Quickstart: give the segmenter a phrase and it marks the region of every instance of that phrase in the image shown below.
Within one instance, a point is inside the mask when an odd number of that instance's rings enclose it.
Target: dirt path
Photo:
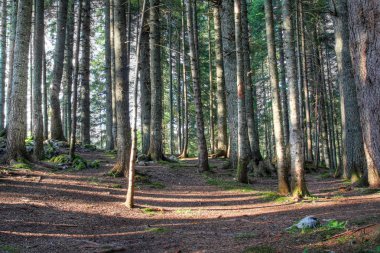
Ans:
[[[22,170],[14,171],[10,174],[2,173],[0,179],[0,252],[175,252],[302,252],[306,249],[313,249],[316,243],[322,243],[320,234],[295,234],[284,231],[296,221],[308,215],[313,215],[321,219],[334,219],[348,222],[348,228],[379,222],[380,214],[380,192],[360,192],[356,190],[345,192],[342,180],[322,179],[310,174],[307,179],[310,191],[316,196],[299,203],[267,193],[276,189],[276,179],[263,179],[255,180],[252,187],[241,186],[228,181],[233,172],[216,168],[224,161],[214,159],[211,163],[215,173],[207,175],[197,174],[194,160],[183,161],[179,164],[164,164],[152,166],[138,167],[140,173],[136,199],[137,209],[129,210],[123,205],[126,188],[126,180],[105,176],[113,161],[103,153],[82,154],[88,159],[98,159],[102,161],[101,169],[90,169],[77,172],[53,172],[46,170]],[[334,243],[321,248],[331,247],[337,252],[347,252],[347,246]]]

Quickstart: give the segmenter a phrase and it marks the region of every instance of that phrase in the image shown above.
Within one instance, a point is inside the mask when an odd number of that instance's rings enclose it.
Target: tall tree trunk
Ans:
[[[180,60],[181,42],[180,35],[178,31],[178,42],[176,56],[176,64],[177,84],[177,109],[178,123],[177,130],[178,146],[178,150],[179,154],[181,153],[182,145],[182,102],[181,95],[182,91],[181,86],[181,64]]]
[[[231,161],[232,167],[234,170],[237,166],[238,146],[238,131],[237,127],[238,119],[237,120],[238,113],[236,100],[237,96],[236,76],[236,51],[234,27],[234,5],[234,0],[223,0],[221,6],[222,6],[221,17],[222,33],[222,37],[224,61],[224,70],[226,87],[227,109],[229,132],[229,156]]]
[[[195,24],[193,18],[192,0],[185,0],[187,22],[187,26],[189,45],[190,60],[192,81],[193,83],[194,99],[196,115],[197,136],[198,144],[198,167],[200,171],[205,171],[209,170],[207,146],[204,131],[203,110],[202,112],[201,90],[199,76],[199,62],[197,58],[198,54],[197,50],[198,48],[197,41],[198,33],[196,30],[194,34]]]
[[[61,109],[59,97],[60,92],[61,88],[61,83],[63,72],[63,67],[65,47],[66,29],[67,14],[68,0],[60,0],[59,3],[58,13],[57,28],[56,42],[54,52],[54,64],[52,82],[50,94],[51,115],[51,119],[50,130],[51,138],[57,140],[64,140],[64,137],[61,116]]]
[[[114,0],[114,10],[115,32],[114,36],[115,42],[115,81],[116,105],[117,127],[117,139],[118,151],[117,160],[112,172],[115,176],[127,176],[129,160],[130,159],[131,133],[129,115],[129,78],[127,64],[127,51],[123,44],[126,39],[126,22],[124,0]]]
[[[274,130],[275,144],[276,156],[277,164],[278,186],[279,193],[285,195],[289,194],[290,190],[288,179],[288,169],[286,166],[285,151],[284,142],[284,138],[282,126],[282,117],[281,99],[279,89],[278,74],[276,52],[275,41],[274,26],[273,9],[272,0],[265,0],[265,8],[266,30],[267,37],[268,59],[269,66],[270,80],[272,91],[272,109]]]
[[[208,2],[208,13],[207,17],[208,17],[207,23],[208,35],[208,43],[209,69],[209,85],[210,89],[209,90],[209,107],[210,135],[210,152],[213,153],[215,152],[215,136],[214,131],[215,133],[214,126],[214,89],[213,80],[212,59],[212,52],[211,31],[211,16],[212,14],[210,10],[210,5]]]
[[[364,171],[365,165],[364,151],[362,129],[360,123],[359,109],[356,91],[355,81],[354,77],[349,48],[349,25],[347,4],[347,0],[339,0],[333,5],[335,34],[335,51],[337,59],[338,75],[338,79],[340,95],[342,126],[342,144],[343,178],[354,181],[358,179],[361,171]]]
[[[33,4],[32,0],[19,0],[19,6],[17,14],[17,24],[15,40],[15,50],[13,66],[12,91],[10,101],[10,107],[7,140],[7,160],[10,161],[26,157],[25,141],[26,135],[26,109],[27,83],[28,75],[27,77],[28,63],[28,54],[31,30],[31,22],[32,8]]]
[[[364,148],[368,169],[368,182],[371,187],[380,187],[380,148],[379,144],[380,136],[380,114],[378,113],[380,109],[380,72],[378,66],[380,59],[380,46],[379,39],[380,33],[379,29],[380,17],[380,2],[376,0],[349,0],[348,5],[351,55],[354,69],[359,109],[364,143]],[[354,146],[358,147],[359,143]]]
[[[111,47],[110,28],[111,24],[110,17],[110,0],[106,0],[104,8],[105,16],[105,66],[106,88],[106,150],[110,150],[114,149],[114,139],[112,130],[113,126],[113,122],[112,97],[113,90],[112,89],[112,83],[113,83],[111,71]]]
[[[114,145],[116,149],[117,147],[117,126],[116,105],[116,93],[115,72],[115,41],[114,37],[115,31],[115,24],[114,19],[115,15],[114,0],[110,0],[111,5],[110,6],[110,33],[111,55],[111,69],[112,91],[112,122],[112,129],[114,141]]]
[[[74,10],[75,4],[74,0],[69,0],[67,21],[66,28],[67,29],[66,34],[66,45],[63,79],[64,86],[66,86],[66,89],[64,97],[66,112],[65,119],[66,117],[65,127],[66,131],[65,132],[66,137],[70,139],[71,133],[71,122],[72,106],[71,102],[72,94],[73,70],[73,66],[72,62],[73,56],[74,33],[75,19]]]
[[[151,91],[151,132],[149,154],[152,160],[160,160],[163,158],[162,135],[162,98],[163,94],[162,87],[162,78],[161,59],[160,40],[161,36],[159,16],[160,12],[159,10],[160,0],[150,0],[150,23],[149,21],[150,29],[150,69]]]
[[[299,116],[300,113],[298,103],[298,92],[296,76],[296,60],[294,46],[294,31],[291,16],[291,0],[284,0],[282,8],[284,33],[284,43],[286,62],[286,72],[289,86],[290,132],[289,138],[291,162],[292,186],[292,195],[295,197],[302,197],[309,194],[306,185],[304,177],[304,159],[303,148],[302,129],[300,125]]]
[[[90,86],[89,88],[90,80],[90,59],[91,43],[90,39],[91,33],[91,0],[85,0],[83,3],[83,13],[81,45],[82,49],[82,60],[80,69],[81,83],[80,82],[81,90],[81,117],[80,132],[81,140],[82,144],[90,144],[91,140],[90,139]]]
[[[44,39],[44,0],[35,0],[35,6],[34,43],[34,71],[33,78],[34,76],[33,84],[34,92],[33,118],[34,124],[33,135],[35,144],[33,150],[35,158],[39,160],[43,158],[44,153],[43,144],[43,127],[42,102],[42,96],[41,91],[42,85],[42,67],[43,61]]]
[[[214,21],[215,43],[215,58],[216,70],[217,92],[217,118],[218,132],[217,149],[222,151],[227,154],[228,141],[227,126],[227,119],[226,96],[226,92],[224,72],[223,51],[222,35],[221,24],[220,12],[221,8],[220,4],[213,6]]]
[[[237,84],[236,82],[237,90],[237,97],[238,119],[238,146],[237,169],[237,180],[242,183],[248,183],[248,171],[247,167],[250,159],[250,146],[248,136],[247,118],[245,102],[245,90],[246,84],[244,78],[244,62],[242,42],[242,33],[241,10],[241,0],[234,0],[234,12],[235,34],[236,52],[236,56]]]
[[[149,48],[149,24],[148,26],[149,15],[145,15],[143,30],[141,40],[141,60],[140,81],[140,90],[141,94],[140,97],[141,115],[142,149],[142,154],[148,154],[150,143],[150,135],[151,113],[151,91],[150,72],[149,57],[150,53]]]
[[[169,90],[170,110],[170,137],[169,135],[170,141],[169,139],[170,145],[170,154],[173,155],[174,151],[174,117],[173,102],[174,98],[173,93],[173,71],[172,50],[172,26],[171,21],[172,23],[171,13],[169,13],[168,16],[168,33],[169,47],[168,51],[169,63]]]
[[[6,44],[7,38],[7,1],[3,0],[1,7],[2,18],[1,18],[0,39],[1,37],[0,44],[0,130],[1,132],[4,128],[5,119],[4,121],[5,114],[4,116],[5,100],[5,84],[6,70],[7,48],[7,42]]]
[[[81,36],[82,14],[82,1],[79,1],[78,11],[78,15],[76,31],[75,54],[75,64],[73,82],[73,96],[72,119],[72,130],[70,140],[70,157],[73,162],[74,159],[75,152],[77,125],[77,118],[78,96],[78,85],[79,67],[79,63],[80,41]]]
[[[49,121],[48,112],[48,87],[46,78],[47,76],[47,63],[46,58],[45,45],[43,44],[43,56],[42,62],[43,66],[42,75],[43,93],[42,98],[43,96],[43,126],[44,136],[44,140],[46,140],[49,138],[48,131],[48,119]]]
[[[17,22],[18,4],[18,0],[13,0],[12,3],[12,14],[11,27],[9,43],[9,55],[8,53],[9,61],[8,79],[7,88],[7,110],[6,114],[7,118],[7,124],[8,126],[9,119],[9,115],[11,104],[12,83],[13,79],[14,52],[15,44],[16,30]]]

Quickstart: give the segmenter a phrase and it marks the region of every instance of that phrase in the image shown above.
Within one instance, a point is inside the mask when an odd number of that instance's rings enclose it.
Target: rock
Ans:
[[[300,229],[310,228],[314,228],[318,226],[320,223],[319,219],[315,217],[311,216],[307,216],[299,221],[295,226]]]
[[[179,160],[176,156],[172,155],[169,157],[169,160],[176,162],[180,161]]]
[[[146,166],[146,163],[143,161],[139,161],[138,164],[140,166]]]

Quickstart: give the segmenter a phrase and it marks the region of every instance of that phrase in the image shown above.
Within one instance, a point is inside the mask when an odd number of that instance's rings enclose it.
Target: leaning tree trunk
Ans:
[[[61,109],[59,97],[60,92],[61,88],[61,83],[63,72],[64,55],[65,49],[66,28],[67,14],[68,0],[60,0],[59,3],[58,13],[56,42],[54,52],[54,64],[52,82],[50,94],[51,119],[50,130],[51,138],[57,140],[64,140],[65,138],[63,132],[61,117]]]
[[[35,1],[35,6],[34,43],[34,68],[33,93],[34,97],[33,102],[34,102],[33,107],[34,110],[33,115],[33,135],[35,144],[33,150],[35,158],[39,160],[43,158],[44,154],[43,143],[44,136],[43,135],[43,126],[42,103],[42,95],[41,91],[42,85],[42,67],[43,61],[44,39],[44,1],[40,0]]]
[[[123,46],[126,39],[126,22],[124,0],[115,0],[114,12],[115,31],[114,29],[115,49],[115,84],[116,106],[117,128],[117,141],[118,149],[117,160],[112,172],[115,176],[120,176],[124,175],[127,176],[130,155],[131,137],[131,133],[129,115],[129,80],[127,64],[127,51],[125,46]]]
[[[90,39],[91,33],[91,0],[85,0],[83,3],[83,11],[82,34],[81,40],[82,42],[82,56],[81,54],[82,60],[80,69],[81,91],[81,126],[80,132],[81,140],[82,144],[90,144],[90,86],[90,57],[91,43]]]
[[[159,10],[160,0],[150,0],[150,23],[149,21],[150,29],[150,69],[151,91],[151,131],[150,142],[149,155],[152,160],[160,160],[163,158],[162,135],[162,98],[163,94],[162,85],[162,78],[160,40],[160,23],[159,18],[160,12]]]
[[[25,141],[26,135],[26,106],[27,86],[28,54],[31,30],[32,4],[32,0],[19,0],[19,5],[17,17],[17,24],[15,40],[15,50],[13,66],[12,91],[10,101],[10,107],[7,140],[7,160],[10,161],[26,157]]]
[[[282,8],[284,33],[284,48],[286,60],[286,71],[289,87],[289,95],[290,132],[289,139],[291,163],[292,185],[292,193],[294,197],[302,197],[309,194],[306,185],[304,174],[304,162],[303,137],[302,129],[300,125],[299,116],[300,113],[298,103],[298,91],[296,73],[296,59],[294,47],[294,32],[291,14],[292,13],[290,0],[284,0]]]
[[[238,116],[236,99],[237,97],[236,76],[236,51],[234,27],[234,17],[233,6],[234,0],[224,0],[221,5],[222,9],[221,14],[222,36],[224,61],[224,70],[226,86],[226,90],[228,122],[230,136],[229,137],[229,156],[231,161],[232,167],[235,169],[237,165],[238,145],[237,114]]]
[[[200,171],[205,171],[209,170],[207,146],[204,131],[203,111],[202,110],[201,91],[199,75],[199,62],[197,58],[198,54],[197,50],[198,46],[196,37],[198,36],[198,32],[196,30],[194,34],[195,27],[191,5],[192,5],[192,0],[185,0],[187,22],[187,26],[189,45],[191,71],[192,81],[193,83],[194,99],[196,115],[197,139],[198,139],[198,166]]]
[[[147,14],[143,24],[143,28],[140,46],[141,48],[140,53],[141,51],[140,61],[141,59],[141,66],[143,66],[140,71],[140,94],[141,119],[142,153],[144,154],[148,154],[150,143],[150,135],[151,113],[151,89],[150,76],[149,53],[150,55],[149,46],[149,28],[148,21],[149,17]]]
[[[1,132],[4,128],[4,119],[5,97],[5,76],[6,72],[7,46],[6,40],[7,38],[7,1],[3,0],[1,8],[2,18],[1,18],[0,39],[1,37],[0,44],[0,130]]]
[[[112,99],[112,83],[113,83],[111,71],[111,47],[110,28],[111,24],[110,17],[110,0],[106,0],[104,9],[105,15],[105,67],[106,89],[106,150],[110,150],[114,149],[114,139],[112,130],[113,126],[113,122]]]
[[[342,160],[343,178],[355,181],[360,176],[360,172],[364,171],[365,165],[363,138],[360,122],[359,109],[356,91],[355,81],[349,48],[349,36],[347,0],[338,0],[335,5],[334,25],[335,27],[335,51],[337,59],[338,75],[338,81],[339,85],[342,121]]]
[[[380,187],[380,147],[379,143],[380,137],[380,114],[378,113],[380,109],[380,73],[379,69],[380,55],[380,44],[379,40],[380,32],[379,28],[380,18],[380,2],[377,0],[349,0],[348,2],[350,41],[351,56],[354,70],[361,123],[363,134],[364,148],[368,169],[368,182],[371,187]]]
[[[280,91],[279,93],[278,74],[276,52],[275,41],[274,26],[273,9],[272,0],[265,0],[265,8],[266,30],[267,37],[268,59],[270,77],[270,81],[272,90],[272,105],[273,121],[274,129],[275,145],[277,165],[278,183],[278,187],[279,193],[285,195],[289,194],[290,190],[288,179],[288,170],[286,161],[285,157],[284,136],[282,126],[282,113]]]
[[[220,11],[221,7],[220,4],[213,6],[214,22],[215,44],[215,57],[216,71],[217,93],[217,119],[218,131],[217,146],[217,150],[223,151],[224,155],[228,154],[227,153],[228,140],[227,127],[227,119],[226,96],[226,91],[224,73],[223,52],[222,33],[221,26]]]

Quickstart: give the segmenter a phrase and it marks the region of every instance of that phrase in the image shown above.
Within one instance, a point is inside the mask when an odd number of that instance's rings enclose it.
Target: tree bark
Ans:
[[[299,120],[299,115],[300,113],[298,103],[298,92],[296,76],[296,59],[294,47],[294,30],[291,15],[292,12],[291,7],[291,0],[284,0],[282,6],[284,37],[284,43],[286,62],[286,71],[289,87],[289,95],[290,132],[289,138],[291,162],[292,185],[292,195],[297,198],[302,197],[309,194],[306,185],[304,177],[304,161],[302,131]]]
[[[210,4],[208,3],[207,27],[208,31],[208,43],[209,69],[209,113],[210,129],[209,127],[210,135],[210,149],[211,153],[215,153],[215,145],[214,114],[214,86],[213,82],[212,57],[212,52],[211,31],[211,16],[212,14],[210,10]]]
[[[172,23],[171,25],[172,20],[171,13],[169,13],[168,16],[168,37],[169,43],[168,53],[169,61],[169,91],[170,111],[170,127],[169,132],[170,130],[169,140],[170,154],[173,155],[174,151],[174,114],[173,105],[174,101],[173,84],[173,71],[172,50]]]
[[[364,144],[364,149],[367,162],[368,178],[369,185],[372,187],[380,187],[380,148],[379,144],[380,136],[380,114],[378,113],[380,109],[380,73],[378,65],[380,61],[380,42],[379,44],[380,29],[379,25],[380,21],[380,2],[376,0],[349,0],[348,2],[350,41],[350,47],[356,85],[358,102],[362,129]]]
[[[1,18],[0,39],[1,37],[0,44],[0,131],[4,130],[5,117],[4,113],[5,103],[5,84],[6,70],[7,48],[7,42],[6,44],[7,38],[7,1],[3,0],[1,7],[2,18]]]
[[[60,92],[61,88],[61,83],[63,72],[63,67],[65,47],[66,29],[67,14],[68,0],[60,0],[59,3],[58,13],[57,28],[56,42],[54,52],[54,60],[53,77],[50,94],[51,119],[50,130],[51,138],[57,140],[65,140],[63,132],[62,122],[61,117],[61,107],[59,97]]]
[[[25,141],[26,135],[26,106],[27,86],[28,54],[31,30],[31,24],[32,8],[33,4],[32,0],[19,0],[19,6],[17,14],[17,24],[15,40],[15,50],[13,66],[12,89],[10,100],[10,107],[7,140],[7,160],[10,161],[26,157]]]
[[[284,138],[282,126],[282,117],[281,99],[279,89],[279,84],[276,53],[275,41],[274,26],[273,9],[272,0],[265,0],[265,8],[266,30],[267,37],[268,59],[269,68],[270,80],[272,91],[272,108],[274,131],[275,143],[277,166],[278,183],[278,187],[279,193],[285,195],[289,194],[290,190],[288,179],[288,169],[286,165],[286,160],[285,158],[286,154],[284,144]]]
[[[199,62],[197,58],[198,54],[197,50],[198,48],[197,41],[196,37],[198,37],[198,31],[195,30],[195,24],[193,18],[192,0],[185,0],[187,22],[187,26],[189,45],[190,60],[192,81],[193,83],[194,99],[196,115],[197,136],[198,144],[198,167],[200,171],[205,171],[209,170],[207,146],[204,132],[203,109],[202,111],[201,90],[199,76]]]

